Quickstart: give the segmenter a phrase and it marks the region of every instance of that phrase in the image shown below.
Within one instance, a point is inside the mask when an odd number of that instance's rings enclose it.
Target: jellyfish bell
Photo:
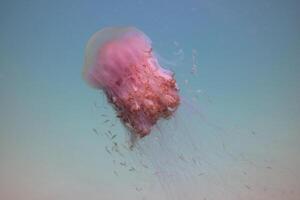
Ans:
[[[128,55],[118,55],[121,53],[126,53],[124,47],[122,47],[126,39],[132,39],[135,35],[137,40],[137,38],[143,36],[143,39],[147,40],[143,47],[141,42],[139,48],[144,48],[145,51],[150,49],[146,45],[150,43],[150,40],[138,30],[134,28],[130,27],[122,28],[111,27],[107,27],[95,33],[89,40],[86,47],[84,68],[83,69],[83,76],[86,81],[93,87],[97,88],[102,89],[104,84],[105,84],[104,80],[99,79],[95,73],[100,73],[104,66],[102,65],[105,63],[113,62],[117,60],[124,59],[124,56],[132,56],[134,54]],[[127,48],[130,48],[130,42],[127,43]],[[118,70],[119,69],[123,66],[119,66]],[[120,56],[123,56],[121,59]]]
[[[173,114],[179,105],[180,101],[179,93],[173,73],[170,71],[161,67],[152,50],[151,40],[141,31],[133,27],[113,27],[109,28],[105,28],[94,34],[88,42],[86,49],[83,77],[92,87],[103,90],[106,95],[108,100],[113,106],[124,125],[135,135],[139,137],[143,137],[150,134],[152,128],[160,118],[168,118]]]

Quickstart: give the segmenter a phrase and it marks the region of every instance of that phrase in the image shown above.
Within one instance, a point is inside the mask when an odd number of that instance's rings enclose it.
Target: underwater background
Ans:
[[[109,129],[108,120],[116,124],[115,130],[119,142],[125,141],[125,131],[101,92],[89,87],[81,77],[86,42],[92,34],[106,26],[135,26],[151,38],[154,50],[158,55],[163,66],[174,71],[183,98],[201,110],[201,118],[194,117],[192,108],[184,109],[184,119],[177,118],[175,129],[184,131],[186,126],[191,128],[190,134],[201,136],[201,143],[205,144],[202,152],[208,165],[197,168],[205,172],[199,174],[199,191],[190,199],[247,199],[298,200],[300,196],[300,70],[300,2],[295,0],[280,1],[276,0],[245,1],[229,0],[199,0],[175,1],[159,0],[147,1],[143,0],[121,1],[114,0],[58,1],[29,1],[1,0],[0,6],[0,199],[6,200],[65,199],[102,199],[106,200],[165,199],[165,193],[153,172],[126,170],[115,164],[119,161],[106,151],[105,147],[110,146],[110,141],[99,135],[102,131]],[[218,132],[219,137],[212,137],[213,132]],[[206,172],[214,179],[205,178]],[[128,151],[126,159],[131,159]],[[181,146],[183,152],[186,144]]]

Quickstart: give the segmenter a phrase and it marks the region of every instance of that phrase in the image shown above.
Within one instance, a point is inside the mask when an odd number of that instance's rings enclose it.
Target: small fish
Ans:
[[[105,134],[107,137],[108,138],[112,137],[106,132],[105,133]]]
[[[113,140],[117,135],[116,134],[112,136],[111,139]]]
[[[120,162],[120,165],[123,166],[127,166],[126,162]]]
[[[250,190],[251,190],[251,187],[249,185],[245,184],[245,187]]]
[[[142,163],[142,165],[143,167],[148,169],[149,167],[146,165]]]
[[[105,146],[105,149],[107,153],[111,154],[111,153],[108,148],[109,147]]]
[[[195,159],[196,158],[192,158],[192,161],[194,165],[201,165],[200,161]]]
[[[141,191],[144,189],[140,187],[136,187],[136,191],[140,192]]]
[[[94,102],[94,106],[97,107],[98,107],[97,104],[97,102]]]
[[[178,156],[181,160],[186,162],[186,160],[182,154]]]
[[[114,146],[112,147],[112,151],[114,151],[120,155],[122,157],[124,157],[124,155],[120,152],[116,142],[114,142]]]
[[[132,167],[128,170],[131,171],[135,171],[137,170],[133,167]]]
[[[223,151],[224,150],[226,150],[226,147],[224,142],[222,142]]]
[[[117,142],[113,142],[112,150],[113,149],[114,150],[118,148],[118,143]]]
[[[118,176],[118,173],[115,171],[112,172],[117,176]]]
[[[99,135],[98,131],[94,128],[93,127],[93,132],[97,135]]]
[[[106,123],[110,121],[110,119],[109,121],[108,119],[103,122],[104,123]]]

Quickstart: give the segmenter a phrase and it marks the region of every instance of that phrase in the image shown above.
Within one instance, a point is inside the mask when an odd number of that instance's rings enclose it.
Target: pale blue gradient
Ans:
[[[263,160],[271,160],[277,171],[269,175],[272,191],[266,194],[265,198],[296,200],[300,195],[300,104],[300,2],[291,0],[284,1],[274,0],[237,1],[207,0],[169,1],[163,0],[147,1],[143,0],[123,1],[110,0],[104,1],[29,1],[3,0],[0,5],[0,198],[5,200],[64,199],[140,199],[144,197],[136,192],[132,183],[139,178],[128,175],[117,177],[113,175],[111,157],[104,151],[105,141],[93,133],[92,128],[101,129],[102,123],[100,115],[103,108],[94,108],[94,101],[101,106],[106,105],[99,92],[88,87],[81,77],[85,45],[91,35],[105,26],[130,25],[138,27],[152,39],[155,50],[164,58],[177,65],[169,67],[174,70],[181,86],[183,96],[188,99],[192,98],[185,89],[184,80],[188,78],[191,89],[204,91],[206,95],[200,97],[198,106],[209,120],[221,127],[244,134],[237,136],[233,133],[223,140],[237,156],[244,152],[254,163]],[[198,51],[198,75],[194,77],[190,75],[193,48]],[[174,53],[177,47],[174,42],[179,44],[184,53],[184,60],[178,60]],[[150,194],[144,193],[147,199],[163,198],[161,194]],[[262,200],[262,195],[253,188],[251,196]],[[159,187],[154,177],[148,177],[148,181]],[[242,135],[255,132],[254,138]],[[257,182],[264,182],[260,177],[258,172]],[[271,180],[282,180],[282,184],[276,183]],[[241,165],[240,169],[248,168]]]

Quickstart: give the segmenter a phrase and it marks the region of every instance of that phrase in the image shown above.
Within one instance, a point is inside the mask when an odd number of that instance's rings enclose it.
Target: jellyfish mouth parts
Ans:
[[[157,122],[161,118],[167,119],[173,115],[180,103],[180,99],[176,82],[173,76],[166,76],[164,71],[157,72],[156,70],[151,70],[149,65],[143,65],[142,73],[139,73],[139,70],[134,70],[133,76],[120,84],[121,81],[115,84],[118,89],[106,89],[105,92],[109,102],[111,103],[117,112],[117,117],[121,119],[121,121],[128,129],[131,133],[140,138],[142,138],[150,134],[152,128]],[[119,91],[123,86],[126,90],[121,96],[111,91]],[[134,66],[133,69],[137,69]]]

